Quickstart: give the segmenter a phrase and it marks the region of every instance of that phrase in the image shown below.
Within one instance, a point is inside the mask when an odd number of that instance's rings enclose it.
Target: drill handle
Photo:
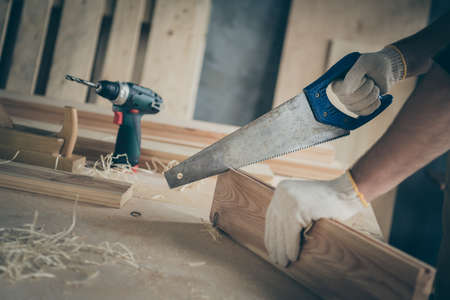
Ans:
[[[114,163],[121,164],[126,164],[128,157],[128,162],[134,167],[139,163],[141,143],[141,123],[142,115],[139,111],[135,110],[131,110],[129,111],[123,112],[123,118],[121,121],[119,129],[116,140],[114,155],[115,157],[122,154],[127,154],[127,157],[122,156],[113,160]]]

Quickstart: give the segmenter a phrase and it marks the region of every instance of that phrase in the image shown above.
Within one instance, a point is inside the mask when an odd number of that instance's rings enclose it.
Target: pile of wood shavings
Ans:
[[[45,233],[43,229],[37,226],[38,212],[35,211],[33,223],[29,224],[25,224],[22,228],[15,227],[11,228],[0,228],[0,274],[13,282],[30,278],[53,278],[57,276],[51,271],[68,269],[74,271],[79,271],[88,266],[97,266],[108,264],[122,263],[138,269],[139,267],[131,251],[123,244],[116,242],[115,243],[103,242],[97,245],[86,244],[78,239],[80,238],[72,233],[75,227],[76,221],[76,203],[75,203],[73,212],[72,225],[67,229],[55,234],[51,234]],[[90,274],[86,280],[91,279],[97,276],[99,272],[95,272],[96,275]]]

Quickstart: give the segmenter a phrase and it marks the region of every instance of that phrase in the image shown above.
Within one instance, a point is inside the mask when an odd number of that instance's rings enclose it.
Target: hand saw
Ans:
[[[339,138],[350,134],[350,130],[358,128],[374,118],[392,103],[392,95],[386,95],[380,96],[381,104],[379,108],[370,115],[354,118],[343,113],[332,104],[327,96],[326,89],[333,81],[344,77],[360,56],[359,52],[353,52],[344,57],[333,66],[317,80],[305,88],[302,93],[282,104],[243,127],[237,130],[165,172],[165,178],[171,188],[183,185],[224,172],[230,168],[238,168],[296,151]]]

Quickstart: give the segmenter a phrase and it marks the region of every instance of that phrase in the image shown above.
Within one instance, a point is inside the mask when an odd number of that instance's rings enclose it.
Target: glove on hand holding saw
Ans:
[[[360,192],[350,173],[346,173],[333,181],[303,181],[287,180],[280,183],[275,192],[266,214],[265,243],[271,260],[275,263],[285,266],[298,259],[300,248],[300,233],[314,221],[323,218],[330,218],[340,220],[346,220],[368,205],[366,201]],[[351,112],[359,116],[369,115],[380,106],[379,95],[387,93],[395,83],[405,78],[406,74],[406,64],[400,51],[394,46],[389,46],[378,52],[362,54],[343,80],[333,82],[331,87],[341,103]]]

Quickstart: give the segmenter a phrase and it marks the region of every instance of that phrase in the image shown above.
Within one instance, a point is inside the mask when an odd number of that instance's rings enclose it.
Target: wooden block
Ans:
[[[430,1],[424,1],[400,0],[396,1],[386,0],[375,1],[369,0],[348,0],[336,1],[320,0],[316,1],[302,0],[293,0],[292,3],[287,27],[274,99],[274,107],[300,93],[305,87],[319,77],[326,70],[329,44],[329,39],[337,39],[369,44],[386,45],[414,33],[422,28],[427,24]]]
[[[324,299],[427,299],[431,290],[435,272],[434,268],[388,245],[374,239],[334,220],[322,219],[317,222],[305,236],[299,260],[287,268],[277,267],[282,271]],[[214,198],[211,210],[211,221],[216,223],[218,227],[228,233],[232,238],[264,259],[269,260],[264,244],[265,214],[272,197],[274,188],[242,173],[230,171],[218,177]]]
[[[0,144],[6,146],[13,148],[17,150],[26,150],[50,154],[59,154],[64,141],[63,139],[54,137],[43,136],[35,134],[23,132],[14,129],[4,128],[0,128],[0,132],[1,140]]]
[[[6,34],[7,26],[9,19],[11,9],[13,0],[0,0],[0,58],[1,56],[4,42]]]
[[[133,70],[141,28],[146,6],[146,0],[117,0],[114,13],[111,30],[108,43],[103,69],[100,77],[102,80],[121,81],[132,81]],[[96,103],[99,105],[111,107],[111,103],[102,99],[98,99]]]
[[[38,74],[48,26],[50,18],[51,9],[53,4],[53,0],[26,0],[23,4],[21,19],[18,31],[14,49],[12,56],[11,66],[6,85],[6,89],[28,94],[34,94],[35,87]]]
[[[75,200],[78,194],[79,201],[112,207],[119,208],[132,196],[132,191],[131,184],[120,181],[105,179],[82,175],[77,175],[72,173],[18,163],[11,162],[4,164],[0,164],[0,187],[8,188],[63,198],[66,199]]]
[[[206,42],[206,36],[209,20],[211,0],[186,0],[182,1],[172,0],[157,0],[155,6],[142,77],[141,84],[154,90],[161,95],[165,102],[165,109],[155,116],[156,120],[167,117],[174,119],[192,119],[200,76]]]
[[[16,157],[17,148],[12,147],[5,145],[0,145],[0,158],[6,160],[13,160],[14,162],[25,163],[38,166],[75,173],[79,171],[85,166],[86,160],[85,156],[73,155],[69,158],[67,157],[27,150],[20,150]]]
[[[46,90],[46,95],[52,97],[79,102],[85,102],[87,94],[87,87],[68,81],[64,77],[67,73],[85,79],[90,79],[95,55],[101,22],[105,6],[105,0],[71,0],[64,2],[62,15],[53,57],[53,61]]]

